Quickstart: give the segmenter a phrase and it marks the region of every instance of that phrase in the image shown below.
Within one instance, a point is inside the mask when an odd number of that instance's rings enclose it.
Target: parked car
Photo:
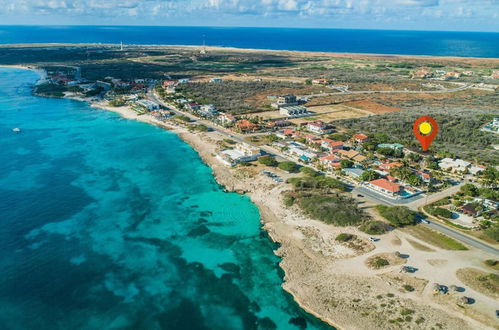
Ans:
[[[373,237],[369,237],[369,240],[373,242],[376,242],[380,240],[379,238]]]
[[[363,197],[365,196],[361,194],[357,194],[357,197]]]
[[[423,219],[420,221],[426,224],[430,224],[430,221],[426,219]]]

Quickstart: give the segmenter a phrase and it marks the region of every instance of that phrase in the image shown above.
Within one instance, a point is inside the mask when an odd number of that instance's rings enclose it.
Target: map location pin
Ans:
[[[438,132],[438,125],[434,119],[428,116],[422,116],[415,121],[413,125],[413,132],[416,137],[419,141],[422,147],[423,151],[427,151]]]

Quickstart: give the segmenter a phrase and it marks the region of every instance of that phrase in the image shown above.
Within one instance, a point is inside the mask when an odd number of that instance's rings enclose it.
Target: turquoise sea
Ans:
[[[499,57],[499,33],[432,31],[374,30],[330,29],[312,28],[279,28],[179,26],[21,26],[0,26],[0,44],[17,43],[108,43],[176,45],[203,45],[244,48],[336,52],[448,56],[475,57]]]
[[[203,164],[195,151],[172,133],[146,124],[122,119],[116,114],[92,108],[81,102],[64,99],[39,98],[31,95],[31,85],[38,79],[34,72],[0,67],[0,329],[297,329],[306,325],[308,329],[320,329],[326,326],[303,312],[281,288],[282,275],[273,251],[276,247],[261,229],[257,208],[244,196],[225,192],[214,180],[210,168]],[[21,127],[21,133],[12,132],[13,127]]]

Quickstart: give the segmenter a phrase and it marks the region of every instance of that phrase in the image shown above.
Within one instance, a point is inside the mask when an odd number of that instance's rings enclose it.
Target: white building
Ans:
[[[307,108],[303,106],[287,106],[285,107],[281,107],[279,111],[281,115],[285,116],[289,118],[295,118],[307,116],[311,114],[312,113],[308,112]]]
[[[270,105],[274,108],[279,109],[283,107],[287,107],[296,106],[298,105],[298,102],[296,96],[292,94],[288,94],[286,95],[280,96],[276,98],[275,102]]]
[[[204,116],[208,117],[212,117],[218,114],[218,112],[214,105],[212,104],[206,104],[208,105],[203,105],[199,107],[198,113]]]
[[[219,153],[216,158],[223,163],[228,166],[234,166],[242,162],[247,162],[254,161],[262,155],[260,149],[251,146],[245,143],[237,143],[234,149],[225,150]]]
[[[333,132],[333,129],[327,124],[321,121],[316,121],[312,122],[309,122],[307,125],[307,130],[309,130],[311,132],[319,134],[325,134]]]
[[[136,103],[141,106],[145,108],[150,111],[155,110],[156,110],[160,109],[160,105],[158,103],[150,101],[151,100],[138,100]]]
[[[439,163],[439,167],[443,170],[455,172],[464,172],[470,167],[471,163],[460,159],[443,158]]]

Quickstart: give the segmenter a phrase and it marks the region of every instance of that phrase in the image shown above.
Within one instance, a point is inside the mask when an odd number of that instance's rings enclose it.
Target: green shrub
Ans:
[[[499,262],[499,261],[490,259],[486,259],[488,260],[485,260],[485,264],[489,266],[493,266],[492,267],[497,265]]]
[[[415,290],[413,286],[407,284],[402,287],[406,290],[406,291],[411,292]]]
[[[386,266],[388,266],[390,264],[388,260],[385,259],[380,257],[376,257],[373,262],[372,265],[376,268],[380,268]]]
[[[425,209],[428,213],[434,216],[450,219],[452,218],[452,212],[447,209],[439,207],[435,207],[429,206],[425,208]]]
[[[373,235],[380,235],[385,233],[388,229],[388,225],[385,222],[372,220],[362,224],[359,228],[362,231],[368,234]]]
[[[259,163],[268,166],[275,167],[279,164],[275,159],[274,157],[268,156],[261,156],[263,157],[259,157],[258,160]]]
[[[405,206],[398,206],[390,207],[383,205],[377,205],[376,208],[380,214],[382,216],[390,222],[393,226],[398,227],[403,227],[407,225],[414,225],[417,221],[418,213],[411,210]]]
[[[490,238],[494,240],[499,242],[499,224],[497,223],[495,223],[489,228],[485,230],[484,229],[484,234]]]
[[[302,167],[301,169],[300,167],[300,172],[308,176],[313,177],[315,177],[319,174],[316,171],[309,167]]]
[[[298,166],[296,163],[289,161],[285,161],[278,164],[278,168],[284,171],[290,172],[295,172],[298,170]]]
[[[357,225],[363,221],[366,216],[362,210],[358,208],[356,203],[353,199],[344,197],[339,195],[333,196],[328,196],[313,194],[309,195],[302,195],[300,198],[299,205],[306,214],[313,218],[329,224],[333,224],[339,226]]]
[[[336,241],[345,242],[350,240],[354,237],[353,236],[352,234],[343,233],[339,234],[336,238]]]
[[[284,194],[283,202],[286,207],[291,207],[294,203],[295,199],[294,196],[290,195],[291,194],[286,194],[285,196]]]

